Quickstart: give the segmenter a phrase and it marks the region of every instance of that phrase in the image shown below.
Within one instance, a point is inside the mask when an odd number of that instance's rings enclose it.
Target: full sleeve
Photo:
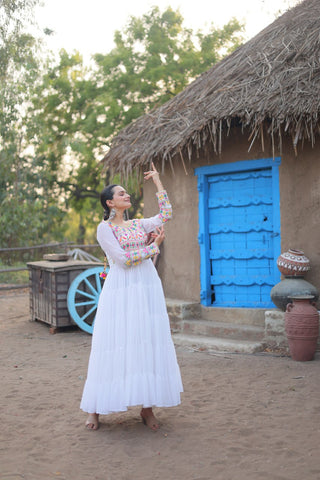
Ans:
[[[165,190],[156,193],[157,198],[159,207],[159,213],[152,217],[141,220],[141,225],[146,233],[151,233],[156,227],[160,227],[164,223],[168,221],[172,218],[172,207],[169,200],[167,193]]]
[[[100,245],[110,261],[110,259],[119,266],[124,268],[134,266],[140,264],[144,260],[150,258],[159,253],[159,248],[154,243],[139,249],[131,250],[126,251],[122,248],[114,235],[110,226],[106,223],[100,223],[97,230],[97,238]]]

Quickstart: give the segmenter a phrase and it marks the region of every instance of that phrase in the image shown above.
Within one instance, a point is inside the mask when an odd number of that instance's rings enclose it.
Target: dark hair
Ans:
[[[110,214],[110,210],[106,202],[107,200],[111,200],[113,199],[114,191],[114,187],[119,186],[116,184],[112,184],[107,186],[102,190],[102,191],[100,195],[100,199],[102,206],[104,209],[104,220],[108,219]]]

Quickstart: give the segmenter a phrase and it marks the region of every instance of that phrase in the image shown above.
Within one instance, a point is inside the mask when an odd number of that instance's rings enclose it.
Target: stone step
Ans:
[[[171,319],[170,323],[171,325],[171,331],[174,333],[179,333],[195,335],[200,335],[209,337],[213,337],[242,340],[262,341],[264,337],[264,328],[259,326],[227,323],[200,319],[183,319],[179,320],[175,319]]]
[[[199,318],[200,316],[201,307],[200,303],[195,303],[181,300],[173,299],[166,298],[167,311],[170,319],[172,318],[176,319],[193,318]]]
[[[252,354],[263,350],[265,346],[263,342],[259,342],[221,338],[202,336],[204,335],[192,335],[180,333],[176,333],[172,335],[173,341],[176,346],[184,346],[191,347],[197,350],[210,352],[239,353],[243,353]]]
[[[250,325],[264,327],[265,309],[243,308],[206,307],[198,303],[189,302],[176,299],[172,299],[166,298],[167,309],[170,320],[175,319],[194,319],[198,318],[204,320],[242,325]]]
[[[213,308],[205,307],[197,303],[187,302],[175,299],[166,299],[168,313],[174,342],[178,345],[186,345],[201,350],[207,350],[227,352],[231,352],[252,353],[263,350],[265,346],[264,339],[265,335],[264,320],[264,316],[265,310],[259,309],[221,308]]]
[[[212,307],[206,307],[201,304],[199,312],[199,317],[204,320],[211,320],[209,321],[228,323],[240,325],[250,325],[264,327],[265,309],[257,308],[234,308]]]

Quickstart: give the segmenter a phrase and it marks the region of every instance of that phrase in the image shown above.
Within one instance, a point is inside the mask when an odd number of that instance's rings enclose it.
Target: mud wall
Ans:
[[[240,128],[233,128],[229,136],[223,139],[222,151],[221,155],[215,154],[211,146],[202,151],[198,158],[194,157],[191,162],[185,159],[186,174],[180,158],[173,159],[173,171],[168,162],[160,176],[166,189],[173,207],[173,219],[165,225],[166,239],[162,246],[158,266],[159,273],[162,279],[166,297],[196,302],[200,302],[200,261],[198,241],[198,202],[197,179],[194,173],[195,168],[205,165],[269,158],[273,156],[271,141],[266,138],[263,152],[259,140],[249,153],[248,132],[241,133]],[[304,278],[320,289],[320,160],[317,147],[311,148],[310,144],[305,144],[296,157],[290,138],[284,138],[282,155],[276,151],[275,156],[281,156],[281,164],[279,168],[280,182],[281,236],[281,251],[283,252],[291,248],[301,249],[310,258],[312,269]],[[147,181],[144,188],[145,216],[153,215],[157,210],[155,186]],[[159,169],[161,164],[156,164]]]

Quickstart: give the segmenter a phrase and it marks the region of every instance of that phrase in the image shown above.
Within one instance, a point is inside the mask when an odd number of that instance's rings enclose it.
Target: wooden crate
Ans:
[[[45,261],[31,262],[27,263],[29,274],[30,296],[30,312],[32,321],[38,320],[51,325],[51,332],[54,333],[57,328],[70,326],[75,324],[69,313],[67,305],[67,296],[69,288],[72,282],[80,273],[89,268],[97,267],[100,263],[76,260],[59,261]]]

